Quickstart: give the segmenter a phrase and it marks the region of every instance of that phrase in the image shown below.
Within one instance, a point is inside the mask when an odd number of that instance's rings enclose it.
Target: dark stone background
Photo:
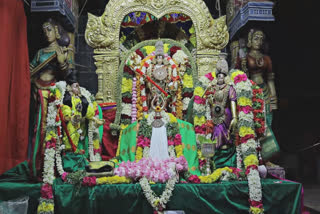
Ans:
[[[318,35],[315,30],[319,25],[319,9],[313,5],[311,0],[300,1],[296,0],[291,0],[281,1],[276,0],[274,11],[276,19],[275,23],[268,23],[264,22],[256,23],[252,22],[241,30],[238,37],[252,27],[259,27],[266,33],[268,42],[270,47],[269,52],[273,62],[273,69],[276,74],[276,84],[279,100],[279,109],[274,114],[274,118],[273,129],[280,145],[281,149],[279,156],[275,158],[274,162],[279,164],[286,169],[287,178],[309,184],[316,183],[320,184],[320,146],[303,151],[302,150],[312,145],[318,140],[319,136],[320,109],[319,106],[320,91],[318,63],[319,50],[317,44],[319,40]],[[99,16],[103,13],[107,0],[90,0],[82,11],[76,30],[76,37],[75,44],[76,48],[75,57],[75,62],[82,66],[75,66],[79,73],[79,79],[80,85],[86,87],[91,93],[97,93],[97,77],[94,72],[96,68],[94,64],[92,48],[87,45],[84,39],[84,33],[87,21],[87,13],[89,12]],[[41,26],[47,17],[52,16],[52,13],[31,13],[29,8],[26,5],[26,13],[28,20],[28,40],[30,60],[39,48],[45,47],[45,42],[42,33]],[[216,19],[215,1],[209,0],[205,0],[211,12]],[[222,0],[222,9],[224,9],[223,4]]]

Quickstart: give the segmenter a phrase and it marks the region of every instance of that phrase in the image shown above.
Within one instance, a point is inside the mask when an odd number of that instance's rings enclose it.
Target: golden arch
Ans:
[[[140,11],[147,12],[158,18],[170,13],[180,12],[188,16],[192,19],[195,28],[197,44],[196,50],[196,59],[198,71],[198,75],[201,76],[213,70],[218,59],[220,52],[227,44],[229,40],[229,36],[226,24],[226,17],[223,16],[218,19],[214,20],[205,4],[202,0],[111,0],[107,5],[103,14],[100,18],[88,13],[88,21],[85,35],[86,41],[94,50],[97,69],[96,72],[98,76],[98,92],[96,96],[97,102],[115,102],[116,96],[115,86],[120,59],[120,54],[119,50],[120,46],[119,39],[121,24],[125,16],[132,12],[136,12]]]

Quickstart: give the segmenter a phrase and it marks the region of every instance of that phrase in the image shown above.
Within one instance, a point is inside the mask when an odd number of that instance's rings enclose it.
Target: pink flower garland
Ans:
[[[137,181],[139,178],[145,177],[149,180],[151,180],[155,182],[159,182],[164,183],[174,176],[176,174],[176,170],[179,172],[188,170],[188,164],[184,156],[177,158],[171,158],[164,160],[154,160],[150,158],[143,158],[138,162],[123,162],[119,164],[119,167],[114,170],[114,175],[129,177]]]
[[[136,121],[137,117],[137,110],[136,106],[137,100],[137,93],[136,86],[137,80],[134,76],[132,86],[132,106],[131,110],[132,108],[131,112],[132,110],[131,115],[132,119],[131,121],[132,123]]]

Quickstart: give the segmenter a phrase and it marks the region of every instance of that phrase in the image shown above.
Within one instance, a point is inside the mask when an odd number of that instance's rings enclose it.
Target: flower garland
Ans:
[[[254,118],[252,105],[253,105],[252,99],[253,101],[252,85],[250,81],[247,77],[245,73],[239,70],[231,70],[230,72],[231,78],[234,82],[235,88],[237,95],[238,104],[237,108],[239,113],[239,120],[238,124],[240,141],[240,146],[246,173],[248,179],[249,191],[250,212],[252,213],[259,214],[264,212],[262,201],[262,194],[260,178],[258,170],[258,166],[259,162],[257,156],[256,148],[257,146],[255,139],[254,122],[253,118]]]
[[[242,71],[238,70],[231,70],[230,72],[232,83],[233,84],[237,94],[237,107],[239,119],[238,123],[239,133],[237,137],[236,145],[241,144],[236,147],[237,155],[237,169],[242,169],[242,162],[245,167],[245,171],[248,178],[250,205],[250,212],[258,214],[263,213],[262,196],[261,186],[259,174],[257,168],[259,162],[257,156],[257,144],[255,140],[255,130],[256,124],[254,120],[256,116],[253,112],[255,107],[260,105],[255,105],[257,101],[260,103],[258,99],[254,99],[262,92],[252,85],[250,81]],[[215,72],[211,72],[200,78],[200,83],[195,89],[194,96],[195,94],[194,103],[194,122],[196,135],[205,137],[209,139],[212,138],[210,134],[212,131],[207,124],[211,124],[212,117],[211,119],[210,109],[204,107],[207,103],[206,99],[202,98],[207,94],[205,88],[214,82],[215,76]],[[209,181],[213,181],[219,177],[219,170],[215,176],[207,180]],[[259,112],[257,108],[257,116]],[[256,89],[259,91],[254,91]]]
[[[225,168],[220,168],[215,170],[212,174],[205,176],[199,176],[199,179],[201,183],[213,183],[218,181],[219,180],[225,181],[236,180],[239,178],[241,170],[231,167],[223,167]]]
[[[177,158],[170,158],[162,161],[158,160],[154,160],[151,158],[143,158],[138,162],[131,162],[129,161],[120,163],[118,167],[114,169],[114,174],[120,176],[128,177],[134,180],[138,180],[144,177],[148,179],[149,181],[165,183],[170,179],[176,175],[176,172],[179,172],[188,170],[188,164],[184,156]]]
[[[183,155],[182,143],[178,123],[176,117],[172,114],[161,111],[161,116],[167,131],[169,159],[162,161],[155,161],[149,158],[149,154],[152,131],[152,127],[151,124],[155,115],[155,112],[146,115],[140,122],[137,139],[136,157],[135,158],[136,162],[121,163],[118,169],[115,170],[115,173],[121,176],[127,175],[135,180],[140,179],[140,185],[148,201],[155,211],[162,211],[165,207],[171,196],[174,189],[175,184],[177,180],[176,172],[188,170],[188,164]],[[155,182],[167,182],[165,189],[161,196],[159,197],[152,191],[148,180]]]
[[[47,214],[54,213],[54,202],[52,186],[55,178],[55,165],[58,172],[62,178],[69,174],[65,172],[63,168],[61,156],[61,152],[64,148],[64,145],[61,145],[62,139],[62,119],[60,113],[60,108],[63,104],[63,99],[65,94],[66,88],[66,82],[60,81],[50,86],[50,92],[48,102],[47,126],[46,131],[46,139],[45,137],[46,144],[44,158],[43,183],[41,190],[41,194],[37,211],[40,214]],[[97,139],[93,137],[93,132],[97,136],[99,136],[99,130],[96,126],[95,128],[92,123],[89,123],[89,148],[90,160],[97,160],[101,158],[100,153],[99,155],[100,149],[99,138]],[[90,92],[80,86],[80,91],[82,96],[86,98],[90,105],[97,107],[93,102],[92,104],[93,97]],[[98,115],[98,110],[95,113],[96,118]]]
[[[178,180],[177,176],[172,176],[174,177],[170,178],[166,184],[165,189],[160,197],[156,196],[154,192],[152,191],[151,187],[147,178],[143,177],[139,182],[144,194],[147,199],[149,203],[157,213],[159,213],[163,211],[166,207],[166,205],[172,195],[173,189],[174,191],[175,184]]]

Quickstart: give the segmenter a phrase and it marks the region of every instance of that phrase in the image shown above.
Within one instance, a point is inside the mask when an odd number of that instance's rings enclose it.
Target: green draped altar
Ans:
[[[193,125],[187,122],[177,119],[182,140],[183,154],[188,162],[189,171],[191,174],[200,175],[199,164],[197,153],[196,137],[194,130]],[[137,125],[138,125],[137,121],[128,126],[127,128],[123,130],[121,138],[120,145],[119,155],[120,161],[134,161],[135,159],[137,131],[138,131]]]
[[[133,184],[122,184],[104,185],[92,187],[83,187],[78,191],[76,187],[70,184],[65,184],[59,179],[53,184],[55,203],[55,213],[64,214],[96,214],[100,213],[121,214],[136,213],[147,214],[152,213],[152,208],[147,201],[144,196],[139,183]],[[184,210],[186,214],[198,214],[217,213],[219,214],[248,213],[249,206],[248,199],[248,183],[244,180],[211,184],[177,184],[172,197],[168,203],[167,208],[171,210]],[[266,214],[291,214],[300,213],[301,203],[301,193],[302,185],[297,183],[272,179],[262,179],[263,203]],[[40,183],[31,183],[28,179],[29,173],[27,163],[24,162],[1,176],[0,179],[0,201],[9,200],[27,195],[29,196],[29,205],[28,214],[35,214],[37,208],[41,185]],[[166,184],[156,184],[151,187],[157,194],[161,194]]]

